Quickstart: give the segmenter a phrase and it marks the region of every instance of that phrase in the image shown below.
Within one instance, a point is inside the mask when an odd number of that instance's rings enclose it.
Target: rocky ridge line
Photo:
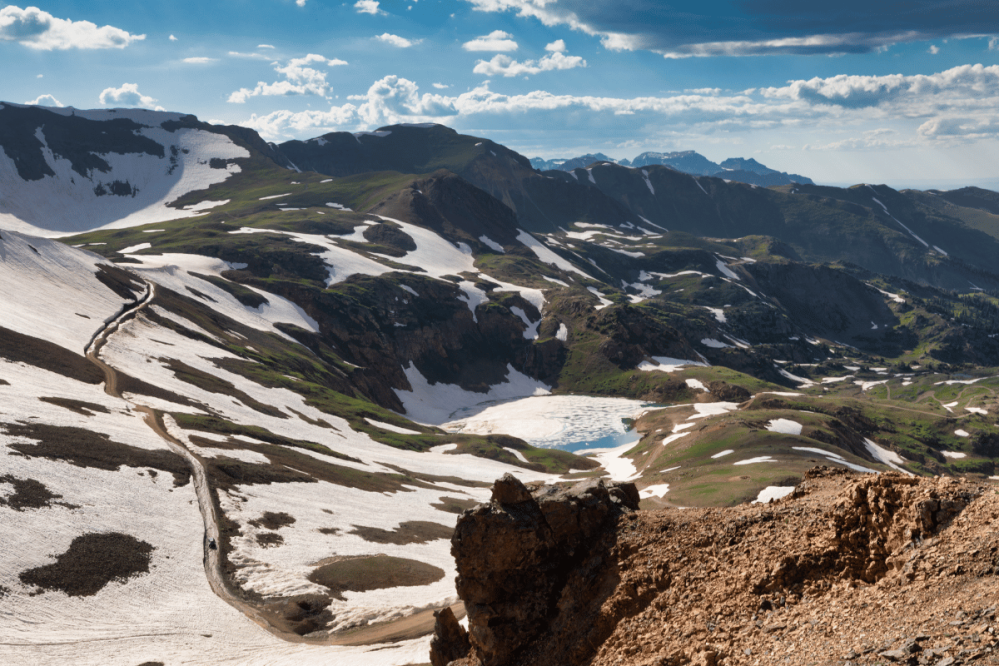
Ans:
[[[999,491],[993,483],[950,478],[913,478],[894,473],[863,475],[823,467],[812,470],[791,496],[776,503],[716,509],[635,511],[625,497],[627,489],[590,482],[566,489],[548,486],[526,488],[501,479],[491,502],[461,515],[452,548],[459,570],[458,591],[469,609],[470,631],[466,637],[452,617],[439,616],[432,658],[434,666],[571,665],[671,666],[923,664],[944,666],[999,663],[999,642],[995,615],[999,592]]]

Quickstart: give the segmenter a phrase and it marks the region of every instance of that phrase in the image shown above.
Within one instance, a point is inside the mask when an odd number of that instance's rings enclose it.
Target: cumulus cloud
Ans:
[[[921,137],[932,140],[939,139],[947,140],[949,139],[974,140],[999,137],[999,121],[991,117],[966,118],[956,117],[946,117],[942,118],[935,118],[924,123],[918,128],[918,133]]]
[[[139,107],[160,110],[164,109],[155,104],[157,100],[149,96],[140,93],[137,84],[133,83],[125,83],[119,88],[107,88],[99,95],[99,100],[102,105],[109,105],[119,107]]]
[[[986,137],[999,138],[995,109],[999,107],[999,66],[966,65],[933,74],[873,76],[869,77],[845,75],[789,82],[783,87],[736,91],[697,89],[655,96],[618,97],[560,94],[537,89],[523,94],[506,94],[491,89],[488,81],[466,92],[449,94],[442,84],[433,87],[431,95],[422,93],[414,82],[394,75],[376,81],[365,94],[349,97],[350,103],[331,107],[326,111],[282,111],[252,118],[247,124],[271,140],[292,137],[307,131],[342,129],[365,129],[398,122],[420,123],[435,122],[459,127],[520,126],[534,128],[571,119],[574,128],[600,128],[607,136],[635,134],[635,127],[656,128],[668,126],[688,137],[696,135],[706,142],[712,134],[731,144],[736,132],[783,131],[799,133],[806,150],[890,150],[922,145],[970,142]],[[790,143],[782,134],[773,143]]]
[[[376,0],[358,0],[354,5],[354,6],[358,13],[364,13],[373,15],[386,14],[386,13],[378,7],[380,3]]]
[[[792,81],[785,87],[760,89],[764,97],[793,99],[819,105],[833,105],[848,108],[874,107],[906,99],[925,102],[928,94],[942,97],[941,101],[960,99],[995,97],[999,96],[999,65],[985,66],[977,64],[960,66],[930,75],[894,75],[872,76],[840,75],[834,77]]]
[[[517,50],[518,46],[517,42],[513,40],[513,35],[500,30],[496,30],[487,35],[478,37],[463,44],[463,48],[468,51],[479,52],[479,51],[502,52],[509,52]]]
[[[441,90],[450,88],[449,84],[436,83],[436,82],[431,85],[436,89],[437,89]]]
[[[560,39],[545,46],[545,50],[551,52],[562,52],[566,51],[566,45],[564,40]]]
[[[145,35],[133,35],[124,30],[110,26],[99,27],[88,21],[75,21],[57,18],[50,14],[35,7],[28,7],[24,9],[11,5],[0,9],[0,41],[12,41],[37,50],[98,49],[124,48],[133,42],[145,39]]]
[[[935,45],[931,45],[928,49],[928,53],[935,55],[940,53],[940,49],[939,47]]]
[[[990,2],[979,0],[957,0],[950,2],[935,0],[907,0],[905,4],[848,2],[845,8],[842,3],[803,3],[798,0],[703,0],[698,4],[685,3],[681,12],[654,2],[623,2],[612,0],[465,0],[476,10],[484,12],[512,12],[521,17],[533,18],[548,26],[562,25],[600,38],[605,48],[617,50],[650,50],[671,58],[787,54],[835,54],[872,52],[896,43],[999,32],[999,16]]]
[[[411,40],[389,33],[384,33],[375,37],[378,40],[398,48],[407,48],[419,43],[422,40]]]
[[[175,35],[171,34],[168,39],[171,41],[178,41],[178,39]]]
[[[454,123],[455,119],[481,115],[522,115],[532,113],[552,113],[563,114],[567,111],[589,111],[599,115],[624,115],[647,114],[651,117],[667,116],[676,119],[720,119],[745,115],[760,115],[767,113],[779,117],[785,105],[776,104],[762,105],[742,96],[720,97],[681,95],[669,97],[620,98],[565,95],[555,95],[541,90],[519,95],[507,95],[489,90],[488,81],[470,91],[453,96],[427,93],[421,95],[415,83],[399,76],[387,76],[374,83],[364,95],[351,96],[348,104],[330,107],[330,111],[276,112],[262,116],[254,116],[242,124],[254,128],[270,140],[293,136],[300,132],[322,130],[328,131],[346,126],[363,129],[401,122],[418,123],[427,122]]]
[[[63,107],[64,105],[51,94],[44,94],[32,101],[26,101],[25,104],[30,105],[35,105],[51,107]]]
[[[245,103],[249,98],[259,96],[277,96],[308,95],[327,96],[328,86],[325,72],[315,68],[314,65],[323,65],[330,67],[347,65],[347,62],[339,59],[329,59],[317,54],[309,54],[302,58],[294,58],[284,64],[274,63],[275,72],[283,75],[285,79],[272,83],[260,82],[253,88],[242,88],[229,96],[228,103]]]
[[[547,71],[572,69],[578,67],[587,67],[587,62],[578,56],[566,56],[561,52],[555,51],[537,61],[531,60],[519,62],[503,54],[497,54],[490,61],[478,60],[472,72],[488,76],[498,76],[511,77],[523,75],[531,75]]]
[[[218,61],[216,58],[206,57],[189,57],[183,59],[183,63],[196,64],[206,64]]]

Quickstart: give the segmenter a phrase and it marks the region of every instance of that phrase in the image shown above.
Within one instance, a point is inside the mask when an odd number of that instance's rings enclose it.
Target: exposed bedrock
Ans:
[[[568,488],[524,485],[508,475],[495,483],[491,502],[462,513],[451,544],[458,571],[457,590],[470,618],[468,636],[446,612],[439,615],[431,656],[434,666],[685,666],[689,665],[748,666],[765,654],[790,654],[792,664],[827,663],[815,658],[829,639],[859,641],[855,627],[862,624],[879,652],[908,636],[929,637],[941,620],[924,618],[910,627],[911,613],[944,609],[949,614],[979,598],[983,608],[994,603],[999,541],[992,522],[999,513],[999,495],[967,480],[907,477],[901,474],[859,475],[823,467],[810,470],[791,496],[768,505],[746,504],[729,508],[638,511],[636,487],[589,480]],[[846,614],[814,636],[815,624],[836,613]],[[949,597],[962,589],[968,598],[947,606]],[[909,606],[902,598],[934,599]],[[872,607],[884,611],[873,624]],[[788,653],[792,632],[798,648]]]
[[[556,631],[570,652],[585,653],[605,638],[611,628],[579,622],[579,613],[594,606],[597,597],[609,594],[617,584],[616,569],[609,565],[608,554],[616,541],[613,526],[621,516],[637,509],[639,498],[635,484],[608,484],[601,480],[586,480],[566,489],[554,486],[526,486],[509,473],[495,482],[491,501],[462,514],[451,542],[458,573],[455,585],[469,616],[469,635],[465,639],[439,617],[431,656],[435,665],[471,649],[463,663],[490,666],[516,663],[518,655],[536,636]]]

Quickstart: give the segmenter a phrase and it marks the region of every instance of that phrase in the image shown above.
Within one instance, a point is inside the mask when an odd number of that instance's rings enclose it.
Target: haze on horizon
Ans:
[[[145,107],[193,113],[205,121],[250,126],[270,141],[311,138],[332,131],[363,131],[398,122],[437,122],[500,142],[529,157],[570,157],[593,151],[628,159],[644,151],[695,150],[716,161],[735,156],[752,157],[773,168],[803,174],[823,183],[883,182],[898,187],[999,186],[995,155],[999,146],[999,11],[987,0],[909,1],[904,8],[854,0],[805,4],[779,0],[639,1],[625,4],[603,0],[246,0],[98,5],[71,0],[57,0],[30,5],[0,3],[0,47],[6,71],[1,100],[88,108]]]

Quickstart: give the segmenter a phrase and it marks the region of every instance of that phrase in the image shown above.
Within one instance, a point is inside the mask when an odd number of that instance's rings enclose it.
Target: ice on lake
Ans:
[[[628,422],[648,410],[662,405],[630,399],[581,396],[543,395],[499,401],[489,401],[456,410],[441,427],[448,431],[472,434],[504,434],[518,437],[537,447],[556,448],[577,452],[589,449],[613,448],[630,442],[638,443],[639,433],[628,429]]]

